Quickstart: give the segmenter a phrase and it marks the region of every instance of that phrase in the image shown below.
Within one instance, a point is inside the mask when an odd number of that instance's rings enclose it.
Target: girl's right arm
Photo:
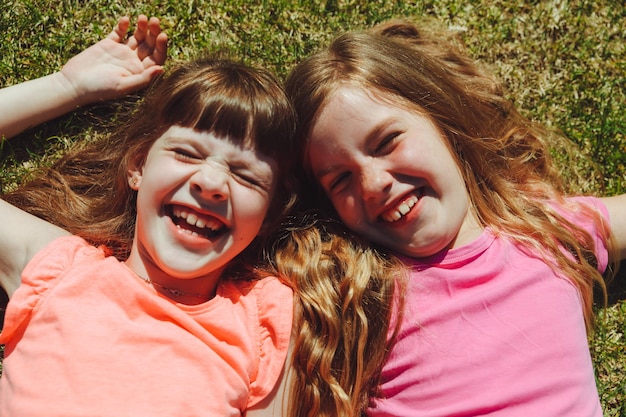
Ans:
[[[154,17],[149,19],[144,15],[140,15],[137,22],[137,28],[132,36],[126,40],[126,34],[130,24],[129,17],[122,17],[112,32],[104,39],[86,49],[68,61],[61,70],[49,75],[0,89],[0,140],[11,137],[31,127],[64,114],[86,104],[119,97],[145,87],[157,75],[163,71],[162,64],[166,61],[167,51],[167,36],[161,32],[160,21]]]
[[[0,246],[0,284],[10,297],[20,284],[22,271],[33,256],[57,237],[68,235],[68,232],[28,213],[0,199]]]

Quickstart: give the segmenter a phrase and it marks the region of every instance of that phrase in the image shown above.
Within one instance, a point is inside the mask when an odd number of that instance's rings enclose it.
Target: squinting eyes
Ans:
[[[235,171],[236,172],[233,172],[238,178],[247,183],[255,187],[259,188],[266,189],[259,181],[252,177],[251,176],[242,174]]]
[[[350,174],[351,173],[346,172],[339,175],[332,180],[329,185],[329,190],[334,190],[344,182],[346,181]]]
[[[257,179],[256,175],[252,173],[248,173],[247,169],[242,169],[242,170],[224,165],[233,176],[240,182],[244,183],[244,185],[249,185],[266,191],[270,188],[261,180]],[[201,163],[205,161],[205,158],[197,154],[181,149],[175,149],[174,152],[176,159],[185,163]]]
[[[177,158],[183,161],[198,161],[202,159],[199,155],[195,155],[187,151],[179,149],[173,151],[175,153]]]
[[[383,139],[378,145],[375,150],[377,154],[378,153],[384,152],[386,148],[388,148],[400,134],[400,132],[395,132],[391,134],[383,138]]]
[[[379,155],[383,155],[388,152],[391,152],[396,141],[402,132],[394,132],[384,137],[379,143],[378,143],[373,152],[373,156]],[[344,183],[348,180],[351,173],[349,172],[345,172],[336,176],[329,182],[328,187],[328,191],[336,191]]]

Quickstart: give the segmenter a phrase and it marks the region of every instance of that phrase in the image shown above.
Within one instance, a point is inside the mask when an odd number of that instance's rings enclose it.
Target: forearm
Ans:
[[[62,115],[84,104],[64,76],[59,71],[53,74],[8,87],[0,89],[0,137],[7,139],[31,127]]]

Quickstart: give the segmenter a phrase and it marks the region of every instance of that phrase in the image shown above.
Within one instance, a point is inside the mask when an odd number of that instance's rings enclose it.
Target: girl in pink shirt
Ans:
[[[273,388],[284,366],[292,323],[292,290],[275,277],[249,274],[264,235],[289,207],[291,194],[286,173],[292,156],[293,110],[276,78],[269,73],[225,59],[213,58],[184,64],[156,84],[137,111],[110,137],[76,147],[0,202],[3,221],[0,227],[0,282],[10,297],[0,343],[6,345],[0,388],[0,416],[116,416],[125,415],[178,416],[240,416],[246,408],[257,406]],[[147,35],[154,42],[158,34]]]
[[[609,262],[626,257],[626,195],[602,199],[566,198],[557,169],[550,161],[545,130],[529,122],[505,99],[500,85],[442,34],[427,34],[409,22],[384,23],[370,30],[341,35],[328,47],[297,65],[285,84],[299,117],[297,140],[306,188],[314,206],[328,201],[328,209],[356,234],[397,254],[410,270],[402,295],[405,304],[393,347],[382,370],[379,395],[373,398],[366,413],[376,416],[602,416],[586,339],[592,320],[592,287],[604,287],[602,274]]]

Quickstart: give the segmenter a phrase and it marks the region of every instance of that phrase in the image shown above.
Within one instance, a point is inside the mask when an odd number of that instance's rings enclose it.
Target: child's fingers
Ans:
[[[154,38],[159,37],[157,36],[161,33],[160,20],[156,17],[151,17],[148,23],[148,30],[150,34],[154,36]]]
[[[123,78],[120,82],[118,86],[118,90],[127,93],[129,93],[149,84],[149,83],[154,77],[163,72],[163,68],[160,66],[151,66],[140,73],[134,74],[128,76]]]
[[[119,19],[117,24],[111,33],[106,37],[117,42],[122,42],[125,40],[128,29],[130,25],[130,19],[126,16],[124,16]]]
[[[133,50],[143,43],[147,35],[148,27],[148,20],[147,16],[143,15],[139,15],[137,19],[137,26],[134,32],[133,36],[128,39],[127,46]]]
[[[147,32],[144,37],[144,43],[142,46],[147,53],[148,56],[155,47],[156,39],[161,31],[159,19],[155,17],[151,17],[147,24]]]
[[[160,22],[158,18],[152,16],[147,24],[147,31],[144,37],[143,42],[138,44],[137,51],[137,55],[140,60],[144,61],[144,67],[154,64],[161,65],[165,61],[167,53],[167,35],[161,32]],[[145,58],[149,58],[148,62]]]
[[[158,37],[157,35],[154,51],[152,55],[152,58],[155,64],[159,65],[163,65],[166,60],[167,56],[168,36],[164,33],[159,33]]]

